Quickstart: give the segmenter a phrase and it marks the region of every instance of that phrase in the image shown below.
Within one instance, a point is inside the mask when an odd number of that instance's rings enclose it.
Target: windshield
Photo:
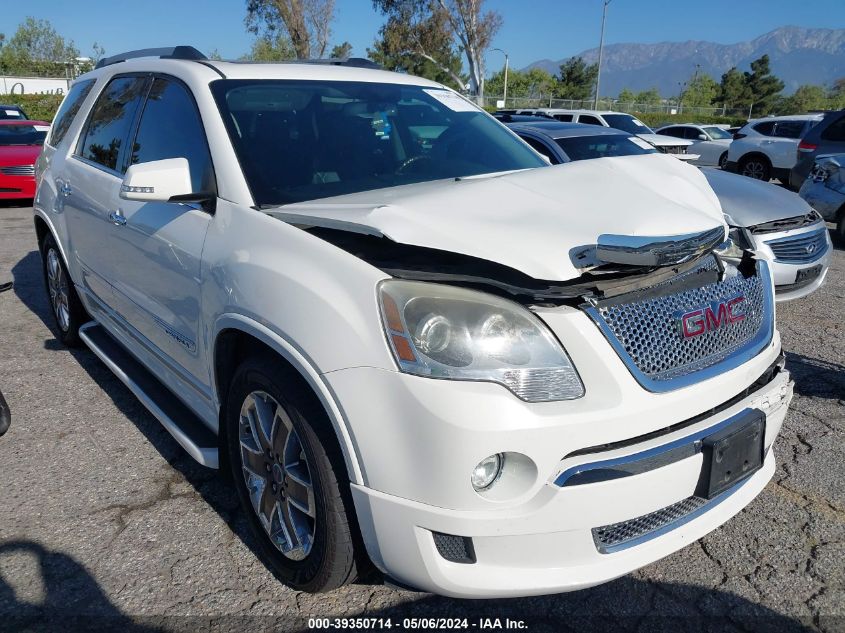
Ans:
[[[603,116],[609,127],[621,130],[633,134],[647,134],[654,132],[642,122],[630,115],[626,114],[604,114]]]
[[[450,90],[380,83],[279,80],[220,80],[212,83],[212,90],[256,203],[262,206],[278,205],[426,181],[540,167],[547,163],[497,121]]]
[[[32,125],[2,125],[0,128],[0,146],[21,145],[42,145],[46,137],[47,132],[46,128],[40,129]]]
[[[557,143],[569,157],[573,161],[597,158],[649,154],[659,152],[645,141],[637,137],[622,134],[616,135],[603,135],[597,136],[589,136],[562,138],[556,139]]]
[[[711,138],[715,140],[724,139],[732,139],[733,135],[726,130],[722,128],[713,126],[703,127],[704,132],[708,134]]]

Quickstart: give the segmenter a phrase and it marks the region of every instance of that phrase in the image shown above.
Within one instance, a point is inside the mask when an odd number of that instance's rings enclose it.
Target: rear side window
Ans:
[[[753,126],[753,129],[760,134],[768,136],[772,136],[774,131],[775,123],[774,121],[766,121],[768,122],[759,123]]]
[[[574,119],[572,114],[555,114],[554,117],[556,119],[563,122],[570,122]]]
[[[802,135],[805,125],[805,121],[780,121],[776,123],[774,130],[774,136],[782,138],[799,139]]]
[[[602,125],[601,121],[597,118],[591,115],[579,115],[578,122],[584,124],[597,125],[601,126]]]
[[[204,130],[193,98],[181,83],[163,78],[155,78],[148,95],[132,150],[131,164],[140,163],[172,158],[187,158],[190,170],[193,192],[214,191],[214,186],[210,155]]]
[[[128,136],[136,111],[141,100],[146,80],[141,77],[120,77],[114,79],[108,84],[99,97],[93,109],[79,154],[84,158],[112,170],[122,172],[123,168],[119,163],[122,148]]]
[[[662,130],[657,133],[664,135],[670,136],[678,138],[684,138],[684,129],[679,127],[673,127],[667,128]]]
[[[821,139],[834,141],[845,142],[845,115],[844,115],[827,127],[821,134]]]
[[[96,79],[89,79],[74,84],[63,101],[54,119],[49,139],[47,143],[54,147],[61,143],[78,113],[81,106],[87,96],[95,83]]]

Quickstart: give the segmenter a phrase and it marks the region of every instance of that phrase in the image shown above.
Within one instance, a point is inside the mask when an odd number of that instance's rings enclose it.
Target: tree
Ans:
[[[684,91],[682,100],[683,106],[690,107],[703,107],[710,106],[719,93],[719,84],[709,75],[705,73],[695,73],[687,83],[686,91]]]
[[[66,66],[76,64],[76,58],[80,56],[79,51],[71,40],[67,40],[57,33],[49,21],[27,17],[12,36],[0,48],[0,72],[11,74],[57,74],[64,75]]]
[[[771,74],[769,57],[765,54],[751,63],[751,72],[744,72],[745,80],[753,105],[753,111],[758,114],[768,114],[777,100],[778,95],[784,88],[783,81]]]
[[[351,44],[347,41],[344,41],[342,44],[336,45],[331,49],[330,58],[343,59],[349,58],[352,54],[353,48]]]
[[[445,84],[462,91],[467,81],[461,74],[461,60],[459,51],[455,47],[450,25],[445,14],[433,0],[424,3],[417,0],[396,0],[390,4],[387,22],[381,28],[372,49],[367,50],[368,57],[388,70],[401,71]]]
[[[635,96],[635,102],[639,104],[643,104],[656,105],[662,103],[662,98],[657,88],[653,87],[648,90],[639,92]]]
[[[244,55],[241,59],[246,61],[265,62],[273,62],[289,60],[297,58],[297,54],[290,40],[282,34],[270,35],[268,34],[255,39],[248,54]]]
[[[621,103],[634,103],[636,96],[630,89],[624,88],[619,94],[617,100]]]
[[[810,110],[819,110],[824,109],[830,106],[830,101],[823,87],[819,85],[810,85],[806,84],[800,86],[793,95],[782,99],[776,104],[776,109],[779,114],[796,114],[805,113]]]
[[[508,97],[536,100],[546,97],[554,91],[555,79],[551,74],[541,68],[532,68],[527,71],[509,70],[508,77]],[[488,94],[498,96],[504,94],[504,70],[500,70],[485,81],[485,90]]]
[[[247,0],[247,16],[245,21],[249,31],[263,38],[265,42],[273,42],[275,37],[281,33],[290,43],[297,59],[307,59],[313,56],[323,57],[326,51],[330,34],[330,26],[334,16],[334,0]]]
[[[451,37],[463,54],[466,62],[469,76],[469,91],[481,102],[484,91],[484,57],[493,38],[501,26],[502,18],[496,11],[483,11],[485,0],[373,0],[374,6],[390,18],[404,15],[413,19],[417,22],[433,18],[446,20]],[[436,59],[429,54],[428,60],[438,64]],[[409,42],[409,46],[414,46],[416,42]],[[443,17],[437,17],[438,12]],[[420,49],[417,45],[418,55]],[[408,25],[413,27],[414,23]]]
[[[575,57],[569,59],[559,67],[559,73],[556,78],[555,91],[555,97],[563,99],[582,100],[589,99],[593,92],[598,72],[598,64],[587,65],[581,57]]]
[[[727,72],[722,75],[720,84],[716,99],[720,102],[727,108],[747,108],[751,102],[751,97],[748,85],[746,83],[745,76],[736,67],[732,67]]]

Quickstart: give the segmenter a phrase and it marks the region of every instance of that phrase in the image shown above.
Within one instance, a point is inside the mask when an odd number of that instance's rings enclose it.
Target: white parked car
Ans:
[[[35,222],[58,337],[70,346],[83,341],[132,390],[190,455],[206,466],[229,468],[258,549],[271,570],[296,590],[326,591],[351,581],[371,564],[399,584],[457,597],[521,596],[573,590],[607,581],[670,554],[720,526],[757,496],[775,472],[774,445],[793,393],[775,325],[771,270],[747,251],[736,261],[725,259],[727,226],[717,200],[699,171],[661,154],[550,167],[518,137],[457,93],[426,79],[369,68],[367,62],[247,64],[206,60],[195,48],[179,47],[112,56],[72,83],[38,162]]]
[[[797,148],[800,140],[812,126],[822,120],[823,115],[791,115],[793,116],[770,117],[749,122],[737,132],[729,148],[727,161],[724,166],[726,170],[738,173],[756,179],[767,181],[774,178],[785,184],[789,183],[790,171],[797,161]]]
[[[700,157],[690,152],[691,141],[677,138],[655,132],[641,121],[632,115],[620,112],[592,110],[572,110],[552,108],[518,109],[518,114],[529,113],[542,115],[563,122],[570,122],[608,127],[624,131],[642,138],[663,153],[670,154],[679,159],[689,161],[695,161]]]
[[[700,166],[713,166],[724,167],[728,159],[728,150],[734,136],[724,128],[716,125],[699,125],[691,124],[685,124],[665,126],[656,130],[656,134],[689,140],[692,144],[688,151],[693,154],[697,154],[699,158],[691,162]]]

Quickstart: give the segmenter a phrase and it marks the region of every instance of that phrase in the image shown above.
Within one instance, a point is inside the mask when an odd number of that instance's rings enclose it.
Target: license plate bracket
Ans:
[[[696,494],[708,499],[712,499],[762,468],[765,430],[765,413],[754,408],[742,413],[734,424],[702,439],[703,467]]]
[[[796,274],[796,282],[794,283],[808,282],[817,278],[821,274],[823,266],[819,264],[811,267],[798,270]]]

